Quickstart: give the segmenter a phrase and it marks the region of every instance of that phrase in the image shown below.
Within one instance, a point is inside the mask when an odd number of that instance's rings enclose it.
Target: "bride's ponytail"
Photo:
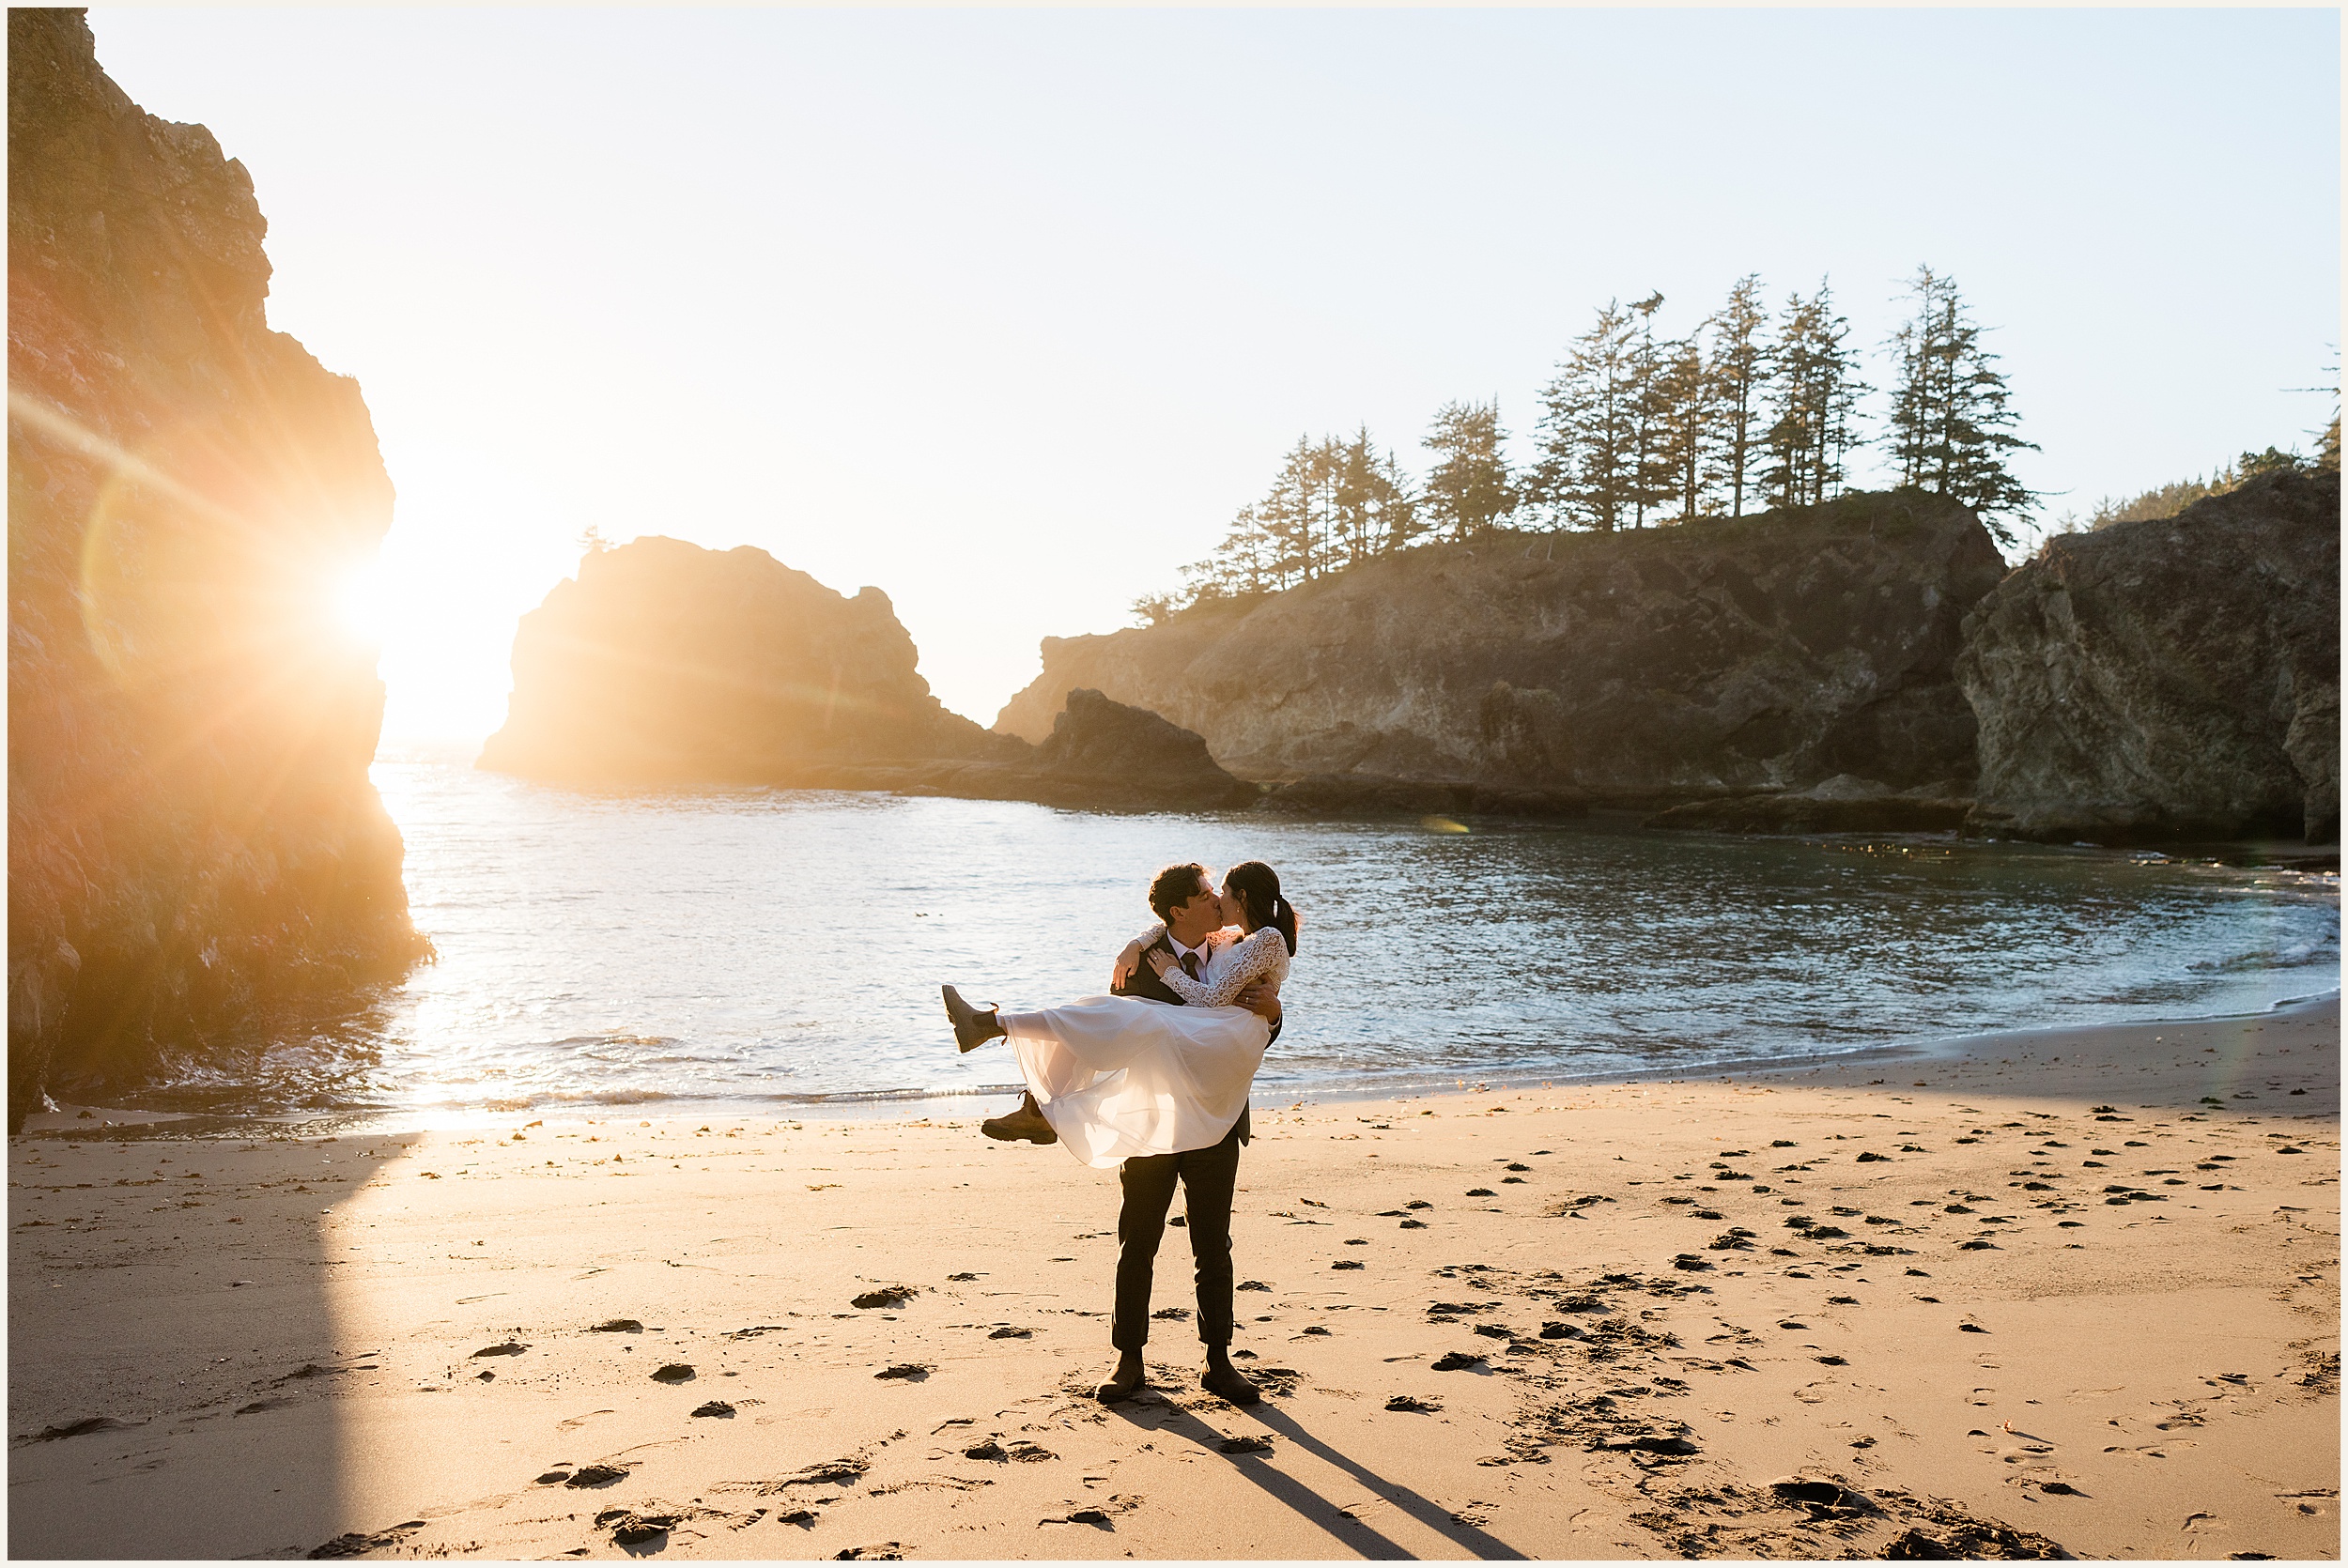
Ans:
[[[1232,867],[1226,876],[1225,886],[1238,894],[1257,929],[1268,924],[1279,931],[1291,957],[1297,950],[1298,916],[1294,907],[1282,896],[1277,874],[1263,862],[1252,861]]]
[[[1299,920],[1296,911],[1282,896],[1274,894],[1273,925],[1281,932],[1289,953],[1292,956],[1296,953],[1298,945]]]

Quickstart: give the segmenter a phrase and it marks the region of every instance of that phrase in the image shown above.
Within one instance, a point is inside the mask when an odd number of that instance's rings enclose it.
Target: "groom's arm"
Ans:
[[[1234,1003],[1262,1018],[1276,1030],[1282,1022],[1282,1011],[1276,986],[1268,982],[1260,981],[1244,989],[1235,996]]]

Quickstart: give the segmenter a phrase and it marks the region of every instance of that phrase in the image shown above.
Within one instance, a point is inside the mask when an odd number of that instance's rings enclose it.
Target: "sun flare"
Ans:
[[[381,562],[370,560],[352,563],[337,574],[332,582],[332,600],[335,623],[345,633],[370,645],[381,645],[388,622],[389,597]]]

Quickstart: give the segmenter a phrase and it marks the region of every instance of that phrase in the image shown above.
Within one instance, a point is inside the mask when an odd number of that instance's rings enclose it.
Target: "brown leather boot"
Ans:
[[[1211,1351],[1201,1376],[1201,1387],[1235,1406],[1252,1406],[1259,1402],[1260,1395],[1256,1386],[1221,1354]]]
[[[1004,1032],[995,1008],[977,1009],[965,1001],[951,985],[941,986],[943,1002],[956,1038],[959,1051],[965,1053],[993,1038],[1002,1037]]]
[[[1000,1141],[1025,1140],[1040,1145],[1050,1145],[1058,1142],[1058,1136],[1043,1115],[1032,1094],[1026,1094],[1018,1110],[1006,1115],[988,1119],[981,1123],[981,1131],[988,1137]]]

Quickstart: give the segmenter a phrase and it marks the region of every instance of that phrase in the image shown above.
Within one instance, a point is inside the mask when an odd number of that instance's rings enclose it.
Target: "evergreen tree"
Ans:
[[[1808,300],[1792,294],[1781,321],[1767,390],[1769,425],[1765,437],[1769,464],[1761,482],[1773,505],[1815,505],[1840,492],[1846,474],[1846,453],[1856,442],[1856,398],[1867,389],[1853,374],[1853,359],[1846,347],[1848,322],[1834,314],[1830,290],[1824,282]]]
[[[1323,453],[1304,437],[1286,455],[1267,498],[1255,509],[1270,546],[1272,576],[1277,586],[1285,588],[1311,578],[1326,567],[1322,546],[1326,535]]]
[[[1504,438],[1497,399],[1490,404],[1447,403],[1437,412],[1433,426],[1422,445],[1439,458],[1425,483],[1425,504],[1432,525],[1445,530],[1455,542],[1473,538],[1514,510],[1518,498],[1500,446]]]
[[[1657,432],[1653,468],[1662,502],[1676,505],[1676,522],[1691,521],[1702,515],[1720,476],[1715,465],[1723,446],[1723,430],[1717,402],[1719,382],[1693,337],[1666,344],[1661,357],[1657,380]]]
[[[1707,322],[1712,345],[1708,361],[1708,400],[1718,415],[1721,482],[1728,492],[1731,518],[1740,517],[1762,445],[1761,407],[1769,368],[1769,351],[1762,335],[1768,322],[1757,274],[1738,279],[1722,307]]]
[[[1661,504],[1673,493],[1674,478],[1668,459],[1661,454],[1663,426],[1669,418],[1662,365],[1653,335],[1652,316],[1663,302],[1663,295],[1659,290],[1630,307],[1639,317],[1637,335],[1630,357],[1631,466],[1632,480],[1630,497],[1633,528],[1644,528],[1648,508]]]
[[[1378,553],[1390,554],[1408,547],[1428,531],[1429,524],[1423,519],[1420,500],[1391,448],[1376,469],[1371,503],[1380,530]]]
[[[1983,514],[1992,534],[2006,545],[2015,543],[2010,530],[1988,516],[1995,514],[2026,515],[2036,501],[2006,465],[2010,452],[2039,449],[2011,433],[2016,420],[2004,377],[1994,368],[1998,357],[1981,348],[1980,331],[1967,316],[1954,282],[1921,266],[1910,286],[1910,311],[1892,339],[1899,380],[1893,395],[1887,440],[1905,484],[1948,497]]]
[[[1633,500],[1637,483],[1633,423],[1635,329],[1631,312],[1610,300],[1590,331],[1575,340],[1556,377],[1540,393],[1542,412],[1536,430],[1540,453],[1525,483],[1525,499],[1560,526],[1582,526],[1602,532],[1614,532]]]
[[[1336,553],[1349,565],[1379,554],[1384,538],[1381,515],[1386,499],[1383,470],[1365,425],[1357,428],[1356,437],[1340,447],[1329,442],[1329,466]]]

